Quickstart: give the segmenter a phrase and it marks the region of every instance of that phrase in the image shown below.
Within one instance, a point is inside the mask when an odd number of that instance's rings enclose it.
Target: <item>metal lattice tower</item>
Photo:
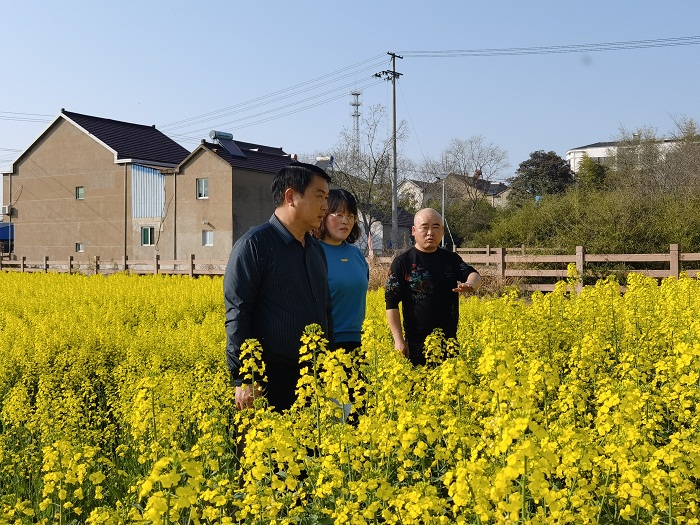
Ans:
[[[350,92],[350,95],[355,98],[349,104],[354,108],[350,115],[354,118],[353,129],[353,148],[352,148],[354,160],[358,160],[360,152],[360,114],[359,107],[363,104],[358,100],[362,93],[362,91],[357,90]]]

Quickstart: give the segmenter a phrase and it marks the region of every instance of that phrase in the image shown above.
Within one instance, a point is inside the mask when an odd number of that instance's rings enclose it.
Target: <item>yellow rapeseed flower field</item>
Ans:
[[[284,415],[271,412],[261,397],[253,410],[237,411],[226,365],[222,279],[157,276],[0,273],[0,285],[7,299],[0,310],[0,524],[129,524],[133,523],[442,524],[699,524],[700,506],[700,281],[688,278],[657,280],[631,275],[624,295],[612,277],[576,294],[573,281],[560,283],[555,291],[523,300],[513,290],[493,299],[462,298],[458,340],[445,342],[439,332],[429,337],[429,366],[416,368],[395,353],[386,321],[382,290],[369,292],[362,348],[354,356],[330,349],[318,326],[309,326],[300,341],[300,358],[305,368],[294,407]],[[264,388],[265,380],[257,341],[245,345],[246,374]]]

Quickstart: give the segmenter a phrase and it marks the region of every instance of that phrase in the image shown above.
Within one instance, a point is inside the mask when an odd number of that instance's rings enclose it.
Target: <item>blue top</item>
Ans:
[[[233,246],[224,277],[224,298],[226,310],[227,362],[235,385],[240,383],[239,371],[241,364],[239,358],[240,348],[246,339],[253,338],[259,341],[263,350],[263,360],[286,364],[297,369],[300,342],[305,326],[319,323],[329,341],[333,341],[333,323],[325,257],[319,242],[307,233],[304,246],[291,234],[273,214],[268,222],[247,232]]]
[[[362,326],[366,311],[366,298],[369,280],[369,268],[363,253],[355,246],[344,241],[339,246],[331,245],[324,242],[320,243],[325,253],[328,267],[328,280],[331,296],[334,325],[334,338],[336,343],[361,341]]]

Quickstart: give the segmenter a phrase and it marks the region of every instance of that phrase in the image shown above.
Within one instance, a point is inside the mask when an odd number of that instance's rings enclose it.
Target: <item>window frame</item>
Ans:
[[[147,247],[150,246],[155,246],[155,226],[141,226],[140,234],[141,246]],[[148,232],[148,238],[146,243],[145,241],[145,233]]]
[[[196,178],[196,199],[208,199],[209,197],[208,182],[208,178]]]
[[[202,246],[207,247],[214,246],[214,231],[212,230],[202,230]]]

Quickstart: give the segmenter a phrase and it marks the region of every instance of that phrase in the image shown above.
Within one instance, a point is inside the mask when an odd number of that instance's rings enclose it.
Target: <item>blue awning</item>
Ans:
[[[14,223],[6,223],[0,222],[0,241],[14,241]]]

